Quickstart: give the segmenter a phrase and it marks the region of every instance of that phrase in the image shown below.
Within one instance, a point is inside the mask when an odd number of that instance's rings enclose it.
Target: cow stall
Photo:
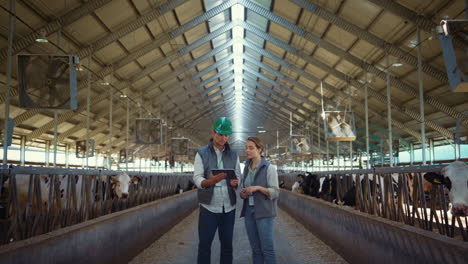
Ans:
[[[114,171],[108,170],[92,170],[34,167],[14,167],[1,171],[4,181],[0,203],[0,245],[18,241],[84,222],[109,214],[144,204],[179,193],[181,189],[188,189],[192,174],[170,174]]]
[[[283,174],[279,176],[286,190],[282,190],[278,205],[303,224],[312,232],[332,247],[349,262],[356,263],[364,262],[385,263],[465,263],[468,254],[467,231],[467,216],[450,215],[449,203],[444,186],[440,184],[433,184],[431,190],[425,190],[424,174],[431,172],[439,172],[444,166],[436,166],[387,168],[376,168],[367,170],[313,172],[309,176],[315,175],[316,182],[323,182],[323,178],[335,180],[334,191],[330,186],[325,189],[307,189],[309,195],[287,191],[298,178],[296,174]],[[347,197],[352,190],[354,204],[350,206],[342,206]],[[307,181],[303,179],[302,186]]]
[[[196,192],[190,191],[178,195],[174,195],[117,212],[98,217],[94,219],[60,229],[24,240],[0,246],[0,263],[36,263],[40,264],[53,263],[126,263],[160,237],[176,224],[196,209],[197,205]]]

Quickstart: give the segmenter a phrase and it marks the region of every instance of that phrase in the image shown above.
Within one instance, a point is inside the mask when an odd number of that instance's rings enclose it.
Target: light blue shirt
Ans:
[[[231,204],[228,192],[228,188],[226,180],[222,180],[215,185],[212,199],[210,204],[200,204],[204,207],[211,212],[216,213],[222,213],[224,208],[224,212],[229,212],[235,209],[235,205],[231,205]],[[203,162],[201,156],[197,153],[195,158],[194,167],[194,173],[193,180],[197,188],[204,189],[201,185],[202,181],[205,180],[204,175],[204,169]],[[217,158],[217,164],[219,164],[219,169],[223,169],[224,167],[222,162],[220,162],[222,158],[222,151],[214,147]],[[237,159],[235,167],[235,172],[238,179],[240,179],[241,174],[239,157],[237,155]]]

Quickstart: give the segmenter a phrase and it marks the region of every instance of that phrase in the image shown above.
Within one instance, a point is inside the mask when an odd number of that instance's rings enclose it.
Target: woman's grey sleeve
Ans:
[[[269,192],[269,198],[270,200],[277,199],[279,196],[279,190],[278,177],[276,165],[271,164],[268,169],[267,174],[267,188]]]

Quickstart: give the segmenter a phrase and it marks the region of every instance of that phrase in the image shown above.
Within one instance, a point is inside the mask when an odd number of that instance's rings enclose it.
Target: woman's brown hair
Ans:
[[[248,136],[247,141],[250,141],[254,143],[256,147],[256,148],[260,149],[260,153],[261,155],[263,151],[264,152],[265,149],[263,144],[259,138],[257,137],[249,137]]]

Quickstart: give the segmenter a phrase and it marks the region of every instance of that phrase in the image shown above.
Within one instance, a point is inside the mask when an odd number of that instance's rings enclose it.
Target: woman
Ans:
[[[241,217],[245,217],[245,224],[248,237],[252,250],[253,264],[261,264],[265,263],[269,264],[276,263],[276,259],[273,242],[273,231],[274,219],[276,215],[277,199],[279,194],[278,177],[275,165],[271,164],[261,155],[265,148],[258,137],[249,137],[247,140],[245,150],[248,160],[246,161],[241,185],[243,188],[240,193],[241,198],[244,199]]]

